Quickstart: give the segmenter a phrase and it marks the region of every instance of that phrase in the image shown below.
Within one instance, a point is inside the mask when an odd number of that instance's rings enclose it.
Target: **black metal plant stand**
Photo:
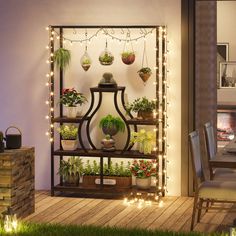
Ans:
[[[146,192],[153,192],[159,195],[165,196],[166,178],[166,149],[167,145],[166,138],[166,131],[167,123],[166,114],[167,110],[166,103],[166,90],[167,86],[166,79],[166,40],[165,26],[67,26],[69,25],[59,26],[50,26],[50,55],[54,55],[54,42],[55,30],[59,30],[59,46],[63,48],[63,29],[69,29],[90,28],[94,29],[98,28],[103,29],[112,28],[129,29],[141,29],[154,28],[156,31],[156,68],[155,75],[156,79],[155,83],[156,95],[156,107],[157,117],[149,120],[141,120],[135,119],[130,113],[128,118],[123,114],[118,104],[119,93],[123,110],[125,107],[124,95],[125,87],[106,87],[108,88],[94,87],[90,88],[91,96],[90,106],[86,114],[82,117],[71,118],[63,117],[63,107],[60,105],[59,117],[54,117],[55,106],[54,95],[55,86],[54,71],[54,62],[50,57],[50,108],[50,118],[51,124],[58,123],[61,125],[64,123],[75,123],[79,124],[79,131],[78,135],[81,148],[72,151],[62,150],[61,145],[59,149],[55,149],[54,136],[54,125],[51,126],[50,131],[52,139],[51,144],[51,195],[53,196],[55,191],[64,192],[70,192],[82,194],[84,196],[106,196],[110,197],[127,195],[128,193],[138,191],[135,189],[121,191],[111,187],[107,188],[104,185],[103,166],[104,158],[108,158],[108,165],[110,162],[110,158],[124,158],[147,159],[157,160],[157,181],[156,186]],[[116,110],[125,123],[127,131],[127,138],[123,149],[112,152],[107,152],[97,148],[94,144],[90,136],[90,126],[93,118],[99,109],[102,103],[103,93],[109,93],[113,94],[114,104]],[[55,171],[54,164],[55,158],[59,157],[59,160],[62,160],[64,156],[100,157],[100,185],[95,188],[84,188],[83,185],[77,186],[64,186],[60,177],[60,183],[55,185],[54,177]],[[156,150],[149,154],[143,154],[133,149],[131,144],[130,146],[131,126],[134,131],[138,131],[138,125],[142,125],[154,126],[157,131],[156,140]],[[60,68],[59,79],[60,96],[63,88],[63,72]],[[82,130],[84,124],[86,128],[86,136],[90,147],[86,147]],[[95,107],[95,95],[98,95],[98,102]]]

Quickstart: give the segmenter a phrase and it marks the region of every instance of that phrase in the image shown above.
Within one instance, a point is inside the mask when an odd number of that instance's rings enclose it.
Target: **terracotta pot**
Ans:
[[[144,83],[148,80],[151,75],[151,73],[147,73],[139,72],[139,75],[141,79],[142,79]]]
[[[153,119],[153,112],[151,111],[145,112],[147,111],[139,111],[137,115],[139,120],[140,118],[144,119]]]
[[[78,141],[77,139],[75,140],[61,140],[61,143],[63,150],[76,150],[78,146]]]
[[[138,189],[142,189],[145,190],[150,188],[151,186],[151,177],[143,178],[137,178],[136,176],[136,185]]]
[[[122,60],[124,64],[129,65],[131,65],[135,60],[135,54],[130,54],[132,55],[126,56],[127,57],[122,56]]]

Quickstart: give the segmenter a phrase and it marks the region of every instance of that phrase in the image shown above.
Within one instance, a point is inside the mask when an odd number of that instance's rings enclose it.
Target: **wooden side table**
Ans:
[[[20,149],[5,150],[5,152],[0,154],[0,206],[1,210],[5,210],[9,205],[17,215],[17,217],[25,217],[33,213],[35,209],[35,153],[34,148],[28,148],[24,147]]]

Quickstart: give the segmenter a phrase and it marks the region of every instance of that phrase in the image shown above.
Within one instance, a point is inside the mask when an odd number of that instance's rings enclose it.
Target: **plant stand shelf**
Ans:
[[[113,152],[106,152],[100,149],[92,150],[94,149],[88,149],[84,150],[82,149],[78,149],[73,151],[61,150],[60,149],[53,152],[53,155],[58,156],[75,156],[94,157],[106,157],[125,158],[146,159],[156,159],[156,155],[158,155],[154,152],[151,154],[143,154],[135,150],[124,151],[122,150],[117,150]]]
[[[83,197],[88,197],[93,198],[97,197],[108,198],[121,198],[128,197],[133,195],[142,194],[146,195],[147,194],[151,194],[155,195],[156,191],[156,187],[151,187],[150,189],[146,190],[140,190],[138,189],[134,186],[130,188],[120,188],[112,186],[97,186],[96,188],[92,188],[84,187],[82,183],[78,186],[69,186],[57,185],[53,187],[54,191],[72,195],[75,194],[78,196]]]

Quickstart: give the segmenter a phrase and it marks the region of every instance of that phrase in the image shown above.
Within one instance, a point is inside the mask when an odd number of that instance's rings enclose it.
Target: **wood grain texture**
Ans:
[[[112,200],[83,198],[61,197],[51,197],[48,192],[40,192],[36,191],[36,211],[32,214],[24,219],[24,221],[33,222],[41,222],[67,224],[104,226],[132,228],[158,229],[163,230],[184,231],[189,232],[191,219],[193,198],[187,197],[167,197],[163,198],[164,203],[163,207],[159,207],[157,203],[154,203],[150,206],[146,206],[139,208],[135,205],[128,206],[123,204],[123,200]],[[227,231],[233,224],[233,220],[236,218],[236,214],[228,211],[216,210],[211,210],[207,213],[203,212],[200,223],[197,224],[193,230],[203,232]],[[224,204],[214,203],[221,205],[232,207],[232,204]]]

